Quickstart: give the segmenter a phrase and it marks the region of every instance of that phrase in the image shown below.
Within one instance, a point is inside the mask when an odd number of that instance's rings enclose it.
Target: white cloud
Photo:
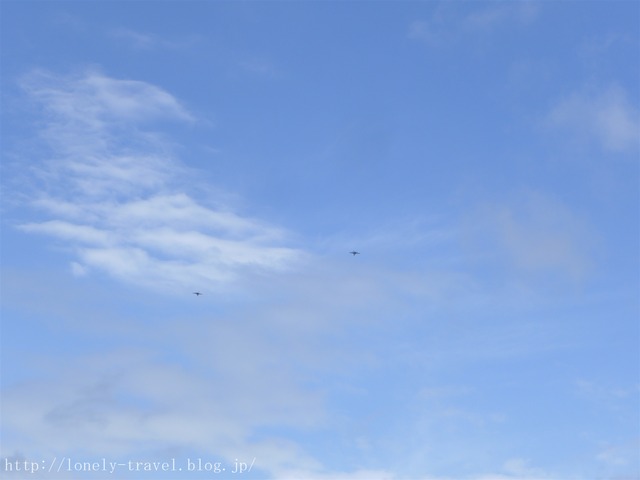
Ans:
[[[428,43],[434,43],[438,38],[439,34],[437,31],[433,21],[417,20],[410,23],[408,30],[408,37],[412,39],[424,41]]]
[[[637,470],[640,466],[640,456],[638,453],[640,450],[640,439],[636,438],[626,442],[613,444],[609,443],[602,447],[600,451],[596,455],[596,460],[609,467],[626,469],[630,471],[633,469]]]
[[[110,78],[97,71],[89,71],[69,76],[57,76],[41,69],[23,77],[21,85],[29,94],[39,100],[46,111],[55,117],[51,119],[61,123],[50,123],[49,127],[60,128],[60,124],[76,126],[81,125],[99,127],[104,127],[106,121],[148,121],[166,118],[185,120],[193,120],[191,114],[170,94],[157,86],[141,81]]]
[[[146,198],[133,200],[121,205],[109,218],[112,226],[125,226],[130,227],[135,225],[147,227],[151,227],[166,223],[184,229],[202,229],[214,232],[222,232],[233,237],[273,240],[284,237],[284,232],[277,228],[249,218],[242,217],[228,210],[214,210],[199,204],[184,193],[176,193],[150,196]]]
[[[52,158],[38,163],[35,170],[40,183],[32,204],[50,216],[49,220],[25,223],[19,227],[24,231],[49,235],[64,241],[85,267],[106,272],[119,279],[148,287],[173,288],[199,283],[216,286],[231,281],[244,269],[274,270],[283,268],[300,258],[302,253],[282,245],[286,235],[283,230],[249,217],[242,216],[220,205],[206,205],[193,198],[184,185],[187,169],[167,152],[167,144],[159,133],[142,127],[157,120],[192,121],[193,117],[173,96],[156,86],[144,82],[114,79],[93,71],[78,75],[63,77],[40,71],[27,76],[22,83],[24,90],[41,108],[41,134]]]
[[[204,329],[204,337],[221,345],[215,353],[219,363],[213,361],[211,350],[197,348],[193,360],[204,369],[211,381],[207,381],[199,374],[176,363],[163,361],[156,356],[161,352],[127,350],[77,357],[71,362],[59,359],[42,368],[49,380],[23,383],[8,389],[3,397],[3,413],[7,419],[6,432],[20,432],[20,438],[27,439],[31,454],[55,456],[58,452],[74,452],[80,445],[84,446],[84,455],[123,455],[138,451],[141,442],[147,445],[196,445],[198,449],[230,458],[249,453],[260,458],[261,467],[277,468],[278,463],[304,466],[306,455],[292,444],[286,448],[277,448],[279,461],[260,454],[269,444],[250,440],[251,434],[261,426],[310,425],[322,420],[323,408],[318,394],[306,391],[295,385],[290,376],[272,374],[273,362],[280,365],[283,355],[256,334],[247,332],[240,339],[233,329],[220,330],[212,326]],[[235,362],[236,352],[249,344],[257,350],[255,355],[245,355],[239,363]],[[173,325],[171,330],[180,343],[186,338],[179,325]],[[17,448],[22,440],[6,442],[4,448]],[[147,331],[144,335],[151,336],[164,343],[168,339]],[[258,352],[268,355],[272,362],[264,362]]]
[[[499,2],[480,10],[472,12],[463,19],[463,24],[465,28],[474,31],[486,31],[497,27],[504,24],[513,24],[528,23],[532,21],[537,17],[538,11],[538,4],[532,1],[521,1],[517,2]]]
[[[279,77],[281,73],[274,63],[268,59],[257,57],[252,57],[238,62],[239,67],[249,73],[266,78],[274,78]]]
[[[65,240],[69,240],[80,243],[96,244],[101,245],[107,245],[111,243],[112,239],[109,233],[87,225],[76,225],[63,221],[54,220],[38,223],[31,223],[21,224],[18,228],[24,231],[34,233],[42,233],[57,237]]]
[[[193,35],[182,39],[170,39],[153,34],[139,31],[128,28],[117,28],[109,31],[108,34],[112,38],[121,42],[135,50],[144,51],[150,51],[158,49],[169,49],[173,50],[188,47],[197,41],[197,37]]]
[[[451,17],[455,16],[451,11],[450,5],[441,3],[435,9],[430,18],[412,21],[409,25],[407,34],[408,38],[426,43],[428,45],[434,46],[450,40],[454,35],[454,29],[452,25],[458,22]]]
[[[71,266],[70,264],[71,270],[73,275],[77,277],[81,277],[87,274],[87,268],[84,266],[76,262],[71,262]]]
[[[449,351],[446,363],[461,355],[456,346],[430,327],[428,338],[421,338],[398,313],[400,304],[412,303],[423,296],[391,298],[385,286],[401,279],[401,274],[389,279],[386,271],[368,269],[355,274],[352,263],[349,268],[316,264],[314,271],[284,275],[251,289],[251,306],[228,316],[216,308],[199,310],[182,302],[176,315],[141,316],[135,320],[95,318],[81,323],[100,337],[95,352],[91,335],[82,336],[84,348],[71,358],[34,356],[38,380],[10,386],[3,399],[3,412],[10,420],[5,428],[14,435],[2,446],[10,453],[28,450],[30,455],[133,456],[144,448],[147,455],[159,455],[159,449],[174,448],[227,459],[256,456],[256,466],[273,478],[358,479],[399,479],[452,480],[456,478],[409,475],[431,469],[423,455],[427,443],[440,453],[442,448],[433,446],[434,426],[468,432],[497,424],[494,412],[482,412],[459,404],[475,390],[459,385],[417,383],[412,392],[426,419],[421,421],[403,399],[370,412],[366,402],[373,399],[375,384],[386,385],[388,373],[416,367],[412,359],[396,357],[395,335],[401,335],[405,344],[415,341],[417,352]],[[369,439],[369,452],[360,453],[336,466],[313,440],[326,435],[337,443]],[[142,251],[131,251],[100,259],[127,277],[145,269],[154,278],[153,265],[138,268],[136,262],[148,262]],[[468,333],[470,342],[462,348],[478,359],[478,344],[495,343],[494,331],[484,323]],[[363,410],[343,411],[343,384],[362,391]],[[452,449],[446,459],[454,458],[471,444],[448,437]],[[342,420],[364,423],[354,436],[342,433]],[[372,455],[386,455],[387,468],[367,461]],[[134,345],[127,350],[108,347],[113,340]],[[516,480],[536,478],[506,474],[492,477]],[[377,431],[380,423],[392,422],[393,428]],[[406,413],[401,416],[387,415],[397,408]],[[449,295],[443,302],[450,305],[458,300]],[[411,422],[416,432],[407,431],[404,422]],[[509,339],[510,348],[521,350],[521,346]],[[182,266],[168,276],[184,273]],[[433,356],[424,366],[434,367]],[[30,290],[29,296],[39,296],[39,291]],[[533,343],[532,335],[526,335],[527,344]],[[74,454],[80,444],[86,450]],[[490,330],[486,338],[477,334]]]
[[[174,97],[165,91],[148,83],[139,81],[112,79],[102,75],[94,74],[89,74],[81,82],[82,93],[93,100],[94,107],[98,109],[97,114],[108,118],[131,120],[146,120],[166,117],[187,120],[192,119],[191,115],[184,109]]]
[[[526,272],[554,272],[561,273],[572,279],[583,280],[592,267],[592,253],[596,243],[595,234],[589,227],[586,221],[570,209],[560,200],[540,192],[531,191],[518,196],[516,200],[506,204],[497,203],[485,205],[473,221],[477,241],[487,234],[489,243],[498,242],[489,246],[498,250],[492,254],[496,258],[506,252],[506,259],[511,266]]]
[[[581,142],[589,143],[595,140],[604,150],[614,152],[636,151],[640,145],[640,110],[630,102],[624,89],[620,86],[612,85],[605,89],[595,90],[584,90],[572,93],[560,101],[553,107],[548,115],[547,120],[551,126],[571,133]]]
[[[242,456],[256,457],[256,468],[280,478],[298,478],[301,471],[306,478],[322,477],[327,468],[309,453],[309,446],[290,440],[291,432],[326,428],[327,408],[324,389],[318,389],[301,380],[307,367],[322,350],[312,331],[298,331],[292,336],[287,324],[275,325],[255,311],[249,315],[219,316],[197,321],[182,314],[179,318],[154,320],[154,325],[132,322],[118,330],[105,329],[100,336],[105,340],[139,339],[131,349],[100,349],[95,353],[78,353],[71,357],[60,355],[45,361],[36,353],[38,379],[8,386],[3,395],[3,413],[7,418],[3,451],[14,452],[26,448],[31,456],[48,457],[62,454],[81,457],[108,456],[129,458],[133,455],[153,455],[165,448],[184,448],[229,461]],[[323,365],[333,360],[324,358]]]
[[[531,1],[521,1],[519,2],[494,2],[483,8],[477,9],[463,13],[457,8],[461,5],[471,5],[475,6],[480,4],[470,4],[441,3],[437,6],[429,19],[416,20],[410,23],[407,34],[409,38],[420,41],[433,46],[449,43],[464,35],[470,35],[486,34],[506,25],[520,25],[529,23],[536,19],[538,12],[538,4]]]
[[[147,33],[143,33],[125,28],[119,28],[111,31],[110,34],[113,38],[121,40],[132,46],[134,49],[145,50],[149,50],[157,47],[160,43],[159,39],[155,36]]]

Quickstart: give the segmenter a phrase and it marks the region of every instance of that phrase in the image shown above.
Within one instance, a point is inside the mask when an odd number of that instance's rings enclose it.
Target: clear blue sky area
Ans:
[[[1,1],[2,170],[2,284],[0,473],[7,478],[83,479],[609,480],[640,479],[639,185],[640,145],[640,3],[633,1],[300,1]]]

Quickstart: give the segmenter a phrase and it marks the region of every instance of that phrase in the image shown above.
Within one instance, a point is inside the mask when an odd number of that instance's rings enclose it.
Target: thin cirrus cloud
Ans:
[[[547,117],[547,125],[569,133],[580,142],[591,143],[595,140],[598,146],[606,151],[620,153],[637,150],[640,143],[640,111],[631,103],[625,90],[617,85],[611,85],[606,88],[600,89],[586,89],[572,93],[557,102],[552,108]]]
[[[272,270],[284,268],[301,257],[300,251],[282,245],[286,236],[284,231],[259,220],[239,215],[227,208],[205,205],[191,196],[183,185],[187,169],[179,160],[171,156],[159,128],[152,130],[153,122],[168,121],[191,122],[197,121],[175,97],[158,87],[145,82],[115,79],[94,71],[71,76],[59,76],[39,70],[24,78],[21,87],[41,110],[42,126],[39,132],[50,159],[35,163],[34,171],[39,190],[30,203],[48,216],[46,220],[20,224],[19,228],[26,232],[43,234],[63,241],[76,257],[72,269],[77,272],[99,270],[124,281],[157,288],[184,287],[195,282],[230,282],[244,269]]]
[[[502,202],[488,203],[479,208],[474,214],[474,218],[467,227],[474,232],[472,236],[477,245],[484,244],[485,254],[489,254],[490,258],[499,258],[511,269],[527,276],[548,273],[560,274],[564,278],[579,281],[586,280],[595,265],[593,256],[598,246],[598,237],[585,219],[559,199],[542,191],[530,190],[517,193],[508,203]]]
[[[476,31],[484,31],[489,30],[503,24],[519,24],[531,22],[538,16],[538,7],[536,3],[529,1],[523,1],[515,3],[501,3],[495,6],[474,12],[465,17],[462,23],[465,29]]]
[[[142,51],[148,51],[160,49],[171,49],[173,50],[185,48],[197,41],[196,36],[191,36],[181,39],[175,39],[171,40],[154,34],[139,31],[127,28],[117,28],[109,31],[108,35],[112,38],[135,50]]]
[[[183,120],[193,120],[193,118],[181,104],[171,94],[156,86],[142,81],[113,79],[95,71],[89,71],[73,76],[58,76],[45,71],[35,71],[23,79],[21,85],[29,94],[39,100],[46,111],[73,125],[82,124],[104,127],[107,120],[154,120],[161,117]],[[53,123],[49,127],[59,127],[60,125]]]
[[[588,228],[581,222],[579,218],[561,203],[539,194],[529,196],[520,208],[502,208],[497,211],[498,232],[502,241],[516,266],[528,270],[550,269],[560,271],[574,278],[582,278],[590,266],[589,243],[582,239],[590,237]]]
[[[156,48],[161,42],[157,37],[149,34],[123,28],[117,28],[108,33],[114,38],[122,41],[136,49],[145,50]]]
[[[445,3],[439,4],[430,18],[416,20],[410,23],[407,36],[414,40],[420,41],[433,46],[451,42],[460,35],[468,34],[487,33],[504,25],[517,24],[525,24],[534,21],[538,14],[538,7],[535,3],[528,1],[514,3],[504,2],[463,14],[459,13],[455,4]]]

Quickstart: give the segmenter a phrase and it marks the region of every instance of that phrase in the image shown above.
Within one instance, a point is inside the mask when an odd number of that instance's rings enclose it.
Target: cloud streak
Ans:
[[[422,19],[413,21],[409,25],[407,36],[411,39],[422,42],[431,46],[437,46],[450,43],[461,36],[486,34],[506,25],[517,25],[528,24],[535,20],[538,14],[538,8],[535,3],[528,1],[520,2],[500,2],[465,13],[460,13],[449,3],[442,3],[437,6],[432,16],[426,20]]]
[[[196,37],[192,36],[181,39],[177,39],[169,40],[163,36],[135,30],[128,28],[116,28],[109,31],[108,35],[112,38],[135,50],[147,52],[162,49],[167,49],[174,50],[183,49],[192,45],[197,41]]]
[[[70,76],[57,76],[47,72],[37,71],[25,77],[20,85],[39,108],[42,120],[39,132],[50,158],[36,163],[35,170],[40,193],[35,194],[31,205],[43,211],[49,219],[18,225],[23,231],[51,236],[63,242],[75,255],[74,271],[99,270],[123,281],[154,288],[185,288],[193,284],[222,285],[232,281],[247,269],[265,272],[286,268],[302,257],[301,251],[285,246],[287,232],[259,220],[240,215],[223,206],[204,204],[193,197],[184,186],[187,168],[169,153],[168,142],[163,138],[159,123],[167,121],[192,123],[197,121],[177,99],[157,86],[141,81],[113,79],[93,70]]]

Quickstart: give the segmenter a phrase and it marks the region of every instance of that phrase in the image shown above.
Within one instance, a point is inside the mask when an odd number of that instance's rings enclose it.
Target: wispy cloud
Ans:
[[[473,408],[469,398],[478,393],[478,385],[438,383],[422,376],[426,372],[461,361],[463,356],[476,363],[508,345],[507,357],[527,355],[523,349],[541,341],[534,330],[522,331],[524,321],[510,327],[470,319],[461,329],[443,328],[441,320],[452,318],[447,312],[471,301],[465,285],[448,285],[431,270],[414,277],[349,262],[338,265],[326,261],[303,271],[293,271],[251,286],[251,303],[235,312],[181,305],[177,312],[152,316],[148,321],[95,317],[78,319],[88,351],[34,360],[41,380],[11,385],[2,401],[10,437],[4,444],[11,454],[27,443],[30,455],[71,455],[83,444],[83,456],[130,456],[145,448],[145,455],[162,457],[165,448],[197,450],[228,461],[243,455],[257,456],[257,468],[275,478],[413,479],[415,473],[433,470],[424,455],[425,444],[441,454],[433,439],[444,431],[486,432],[502,421],[496,412]],[[115,262],[109,268],[131,281],[144,283],[138,272],[153,278],[182,274],[188,266],[147,260],[144,251],[119,252],[121,261],[107,255],[109,247],[91,247],[102,256],[93,262]],[[353,456],[337,465],[326,459],[314,439],[328,431],[338,448],[353,448]],[[401,398],[387,384],[397,382],[397,371],[411,379],[415,368],[422,373]],[[444,455],[447,461],[459,457],[460,449],[475,448],[474,439],[465,442],[448,435],[447,441],[457,449]],[[41,288],[53,295],[47,280],[37,280],[29,286],[29,296],[40,296]],[[66,309],[62,325],[56,325],[56,335],[69,335],[72,315]],[[367,462],[368,455],[387,455],[386,467]],[[126,337],[129,348],[110,348],[111,341],[120,342]],[[91,230],[82,233],[90,245],[98,245]],[[487,301],[487,305],[499,303],[500,292]],[[60,228],[64,235],[66,226],[54,224],[43,228]],[[154,268],[176,269],[170,272],[155,273]],[[347,434],[343,422],[357,428]],[[439,304],[440,316],[428,314]],[[421,478],[452,480],[452,476],[428,477]],[[363,409],[348,410],[355,401]],[[70,285],[58,285],[53,291],[67,289]],[[535,478],[505,474],[505,478]],[[403,416],[388,415],[396,411],[406,412]],[[407,319],[407,308],[417,310]],[[404,425],[412,423],[411,436]]]
[[[623,88],[617,85],[611,85],[603,89],[585,89],[569,94],[554,105],[548,115],[547,122],[550,126],[571,134],[573,138],[583,143],[589,144],[595,141],[602,149],[612,152],[623,152],[636,151],[640,146],[640,109],[630,101],[626,92]]]
[[[155,48],[160,42],[158,38],[152,35],[122,28],[111,30],[110,35],[114,38],[124,41],[136,49],[145,50]]]
[[[243,60],[238,61],[238,66],[245,71],[253,75],[266,78],[275,78],[281,76],[281,72],[280,71],[273,61],[265,58],[257,57],[250,57]]]
[[[69,76],[59,76],[39,69],[24,77],[20,84],[30,95],[39,100],[44,109],[52,116],[49,128],[60,128],[60,122],[67,121],[66,125],[99,128],[107,128],[107,121],[142,121],[163,118],[182,120],[192,120],[191,116],[178,100],[164,90],[154,85],[141,81],[110,78],[97,71],[89,71]]]
[[[593,252],[596,245],[596,236],[585,219],[573,211],[560,200],[543,192],[532,190],[516,194],[516,198],[508,203],[487,203],[477,213],[472,223],[474,242],[485,242],[493,262],[499,258],[512,268],[529,274],[551,272],[576,280],[583,280],[593,266]]]
[[[47,455],[60,451],[73,452],[80,445],[90,446],[89,455],[105,454],[120,455],[137,451],[141,442],[154,448],[169,445],[197,445],[199,449],[231,460],[243,452],[250,452],[261,459],[260,468],[278,469],[299,459],[301,465],[311,469],[316,465],[293,445],[277,445],[278,455],[273,459],[264,452],[270,442],[249,441],[250,433],[261,426],[314,424],[322,419],[319,395],[301,390],[284,375],[268,375],[269,364],[262,364],[258,355],[244,359],[255,371],[242,370],[242,363],[231,362],[226,349],[217,355],[228,360],[226,368],[208,370],[219,382],[207,382],[189,370],[173,363],[164,362],[144,351],[119,351],[108,354],[83,356],[83,362],[72,365],[57,361],[54,366],[74,374],[62,377],[54,372],[50,372],[56,383],[45,381],[38,387],[34,384],[16,386],[8,391],[4,399],[3,411],[12,418],[6,425],[8,431],[20,431],[30,439],[31,451]],[[250,344],[264,353],[275,353],[253,335],[247,335],[240,344],[228,329],[218,332],[214,337],[235,348]],[[205,365],[208,357],[204,351],[198,350]],[[225,394],[221,395],[216,385],[224,386]],[[37,394],[42,390],[49,392],[46,396]],[[207,339],[213,338],[213,332],[208,332]]]
[[[191,318],[182,311],[173,318],[154,318],[153,329],[143,322],[127,322],[115,318],[107,328],[84,326],[100,330],[101,340],[143,339],[128,348],[106,349],[98,347],[98,353],[76,353],[70,357],[62,355],[37,364],[44,380],[10,385],[3,399],[3,412],[10,418],[5,427],[8,434],[3,446],[10,452],[18,451],[21,445],[28,445],[30,455],[54,456],[62,451],[69,456],[82,444],[84,455],[130,456],[145,449],[145,455],[162,455],[162,449],[171,448],[184,452],[184,448],[228,461],[243,455],[257,457],[256,468],[275,478],[393,478],[392,474],[374,470],[349,471],[344,465],[325,464],[317,459],[318,449],[303,436],[306,431],[323,431],[334,426],[327,397],[335,395],[334,387],[360,360],[352,345],[337,341],[340,334],[327,338],[312,327],[314,323],[353,319],[356,315],[335,302],[339,288],[331,289],[319,297],[309,294],[318,285],[306,285],[297,276],[289,280],[307,292],[306,296],[289,283],[288,303],[295,296],[299,309],[289,305],[261,305],[247,311],[224,314],[200,310],[197,318]],[[343,281],[331,275],[325,277],[323,283]],[[90,345],[94,339],[90,335],[82,338]],[[264,292],[253,292],[253,296],[263,297]],[[345,328],[341,321],[333,330]],[[302,432],[299,438],[291,432]]]
[[[300,256],[300,252],[282,245],[286,235],[283,230],[253,218],[242,216],[225,207],[204,204],[195,199],[185,187],[186,167],[169,153],[168,143],[155,125],[159,121],[195,122],[194,118],[178,100],[163,89],[145,82],[114,79],[93,70],[68,77],[40,71],[24,77],[22,88],[40,107],[40,132],[51,158],[35,164],[34,169],[39,182],[39,193],[35,194],[32,203],[50,218],[43,221],[23,223],[20,227],[24,231],[49,235],[63,241],[76,255],[75,271],[101,270],[125,281],[147,286],[168,288],[199,284],[223,283],[233,280],[242,269],[268,270],[283,268]]]
[[[517,2],[500,2],[491,4],[485,8],[469,13],[462,21],[462,25],[467,29],[473,31],[486,31],[496,28],[501,25],[520,24],[525,24],[537,19],[539,6],[536,2],[526,0]]]
[[[172,50],[179,49],[192,45],[197,39],[194,35],[183,39],[170,39],[146,32],[143,32],[128,28],[121,28],[111,29],[108,33],[110,37],[126,45],[135,50],[144,51],[149,51],[159,49],[168,49]]]
[[[528,24],[538,17],[538,3],[528,1],[520,2],[495,2],[469,12],[461,13],[455,4],[447,3],[439,3],[430,18],[417,20],[410,23],[407,34],[409,38],[434,46],[449,43],[462,35],[488,33],[503,26]]]
[[[640,460],[637,452],[640,450],[640,441],[636,438],[625,443],[615,444],[605,444],[596,456],[596,458],[599,462],[610,467],[622,467],[628,469],[630,473],[632,469],[637,472],[640,467]]]

